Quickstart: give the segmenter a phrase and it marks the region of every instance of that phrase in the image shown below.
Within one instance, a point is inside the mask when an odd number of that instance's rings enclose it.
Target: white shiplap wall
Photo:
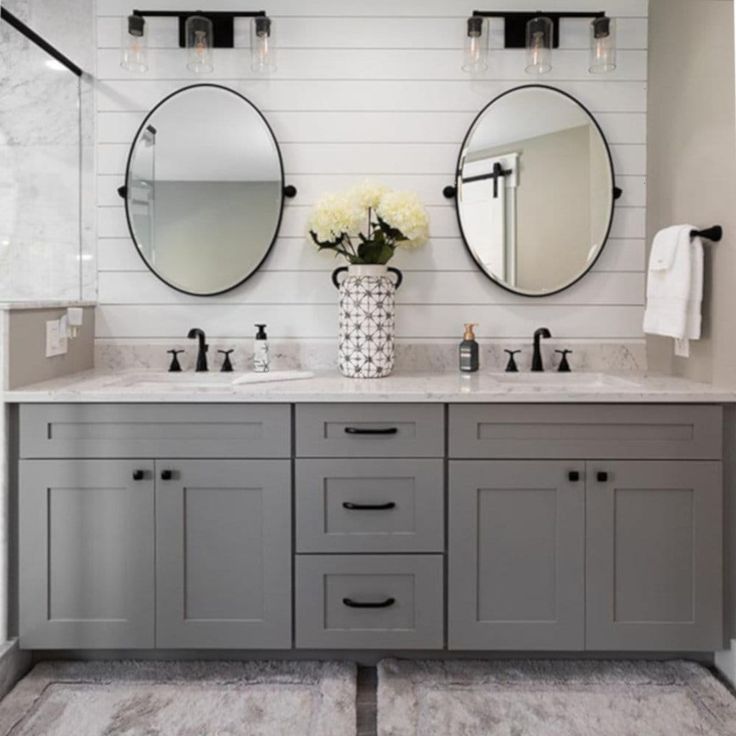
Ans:
[[[525,299],[503,291],[477,272],[459,237],[453,205],[442,197],[442,188],[451,183],[460,142],[477,112],[499,92],[534,80],[523,73],[523,50],[491,53],[489,69],[481,78],[471,79],[460,70],[464,20],[474,9],[537,9],[539,0],[272,0],[251,6],[265,9],[274,20],[279,48],[279,70],[266,80],[250,74],[246,21],[236,23],[237,49],[215,51],[216,74],[199,78],[186,70],[174,20],[148,19],[150,72],[133,76],[119,66],[120,22],[134,5],[118,0],[97,0],[97,120],[99,309],[97,331],[100,341],[179,338],[195,323],[218,338],[250,337],[254,322],[267,321],[274,338],[336,338],[336,295],[328,276],[335,263],[329,255],[316,253],[303,238],[310,207],[317,197],[370,175],[394,186],[418,191],[430,210],[432,240],[424,249],[400,255],[395,264],[407,273],[399,294],[398,336],[409,339],[457,339],[463,321],[480,321],[484,337],[527,338],[538,324],[547,324],[556,337],[589,340],[640,340],[644,293],[646,132],[647,0],[544,0],[546,10],[604,10],[619,19],[619,67],[614,74],[599,78],[587,74],[587,22],[569,21],[563,25],[562,48],[554,53],[554,70],[541,80],[575,95],[596,115],[611,143],[619,184],[625,192],[617,207],[612,238],[593,273],[564,293],[541,300]],[[123,182],[125,159],[132,135],[149,108],[175,89],[201,81],[223,82],[251,99],[265,113],[281,145],[288,182],[300,191],[287,205],[279,239],[263,270],[234,292],[208,299],[189,297],[167,288],[145,269],[128,237],[123,208],[115,190]],[[145,8],[225,10],[251,7],[241,0],[147,0]],[[500,45],[501,26],[492,24],[491,46]]]

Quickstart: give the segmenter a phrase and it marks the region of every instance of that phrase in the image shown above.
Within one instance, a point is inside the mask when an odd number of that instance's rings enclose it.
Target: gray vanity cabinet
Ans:
[[[19,477],[20,598],[19,603],[20,643],[23,648],[45,649],[66,648],[146,648],[154,646],[154,477],[152,461],[121,460],[38,460],[21,462]]]
[[[157,461],[156,512],[156,537],[157,601],[156,645],[161,648],[289,648],[291,644],[291,463],[287,460],[209,460],[189,461]]]
[[[584,463],[560,461],[455,461],[450,463],[448,604],[450,649],[527,650],[580,650],[584,648],[584,582],[585,506]]]
[[[587,649],[599,650],[713,651],[722,647],[722,491],[721,464],[717,462],[629,462],[589,462],[587,508]]]
[[[712,651],[722,647],[722,490],[721,463],[709,461],[604,461],[454,461],[450,463],[449,514],[449,648],[456,649],[495,650],[499,649],[629,651]]]

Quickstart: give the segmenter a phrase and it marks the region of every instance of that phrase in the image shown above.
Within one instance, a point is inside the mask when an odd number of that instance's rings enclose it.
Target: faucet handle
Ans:
[[[181,367],[178,358],[178,354],[186,352],[182,349],[172,349],[167,351],[167,353],[172,355],[171,363],[169,368],[169,372],[181,372]]]
[[[567,349],[563,350],[555,350],[555,352],[561,355],[561,360],[558,368],[558,372],[571,372],[571,370],[567,357],[568,354],[572,354],[574,351]]]
[[[505,372],[519,372],[517,364],[516,365],[515,355],[521,353],[521,350],[514,350],[506,349],[503,351],[509,355],[508,362],[505,369]]]
[[[219,350],[217,351],[225,356],[221,369],[221,372],[233,372],[233,366],[231,362],[230,356],[234,351],[234,349],[224,350]]]

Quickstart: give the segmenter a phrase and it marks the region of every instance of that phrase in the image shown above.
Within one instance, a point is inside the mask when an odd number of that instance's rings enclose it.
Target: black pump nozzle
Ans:
[[[256,323],[255,325],[258,329],[257,333],[255,337],[256,340],[267,340],[266,324],[260,324]]]

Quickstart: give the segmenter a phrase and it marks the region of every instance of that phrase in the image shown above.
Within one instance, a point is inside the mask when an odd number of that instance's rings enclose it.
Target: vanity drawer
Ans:
[[[297,405],[296,410],[297,455],[304,457],[442,457],[444,453],[444,406],[435,404],[333,404]]]
[[[443,557],[439,555],[323,556],[301,556],[296,557],[296,644],[298,648],[357,649],[435,649],[443,647]]]
[[[449,409],[449,455],[453,458],[537,458],[652,459],[720,459],[722,452],[722,409],[716,406],[670,405],[526,405],[516,406],[494,405],[451,405]]]
[[[296,529],[297,551],[309,553],[320,552],[442,552],[444,548],[444,518],[443,509],[444,461],[437,459],[347,459],[343,460],[301,459],[296,462]]]
[[[268,458],[289,457],[291,453],[291,421],[289,405],[115,404],[25,404],[20,407],[20,456],[26,458],[152,458],[157,457],[180,458]]]

